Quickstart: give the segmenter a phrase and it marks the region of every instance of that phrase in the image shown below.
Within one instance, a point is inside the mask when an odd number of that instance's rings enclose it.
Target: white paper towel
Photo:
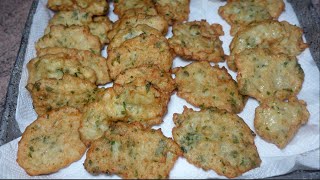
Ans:
[[[299,93],[298,98],[306,101],[308,109],[310,113],[310,118],[307,124],[301,128],[293,139],[284,150],[280,150],[274,145],[266,142],[257,136],[255,142],[262,161],[261,166],[244,174],[240,178],[261,178],[279,175],[287,173],[297,169],[320,169],[319,160],[319,111],[320,107],[319,102],[319,71],[311,56],[309,49],[308,49],[298,56],[299,61],[305,73],[305,80],[301,92]],[[35,57],[35,53],[34,43],[41,37],[48,22],[53,13],[46,8],[47,0],[40,0],[37,10],[34,16],[25,57],[19,89],[19,93],[16,112],[16,119],[22,132],[24,131],[27,126],[35,120],[37,116],[33,109],[30,95],[25,88],[28,76],[26,65],[29,60]],[[229,45],[232,39],[229,34],[230,26],[217,14],[219,6],[224,5],[225,2],[217,0],[191,0],[189,21],[205,19],[210,23],[218,23],[222,25],[225,35],[221,37],[225,53],[229,54]],[[0,178],[30,178],[20,166],[16,162],[16,157],[19,138],[0,147]],[[213,171],[205,171],[190,164],[183,158],[179,158],[170,174],[170,178],[224,178],[223,176],[219,176]],[[107,176],[105,175],[93,176],[86,172],[82,164],[85,158],[85,155],[82,159],[59,171],[50,175],[34,177],[31,178],[120,178],[117,176]],[[172,137],[171,129],[175,126],[172,120],[173,113],[182,113],[184,105],[196,109],[185,101],[174,94],[171,98],[168,108],[168,112],[164,119],[164,122],[159,126],[153,127],[156,129],[161,128],[164,135],[168,137]],[[249,126],[253,130],[254,109],[259,105],[255,100],[249,99],[245,109],[239,114]],[[285,20],[292,24],[299,25],[297,18],[290,4],[286,2],[286,9],[279,19],[280,21]],[[184,66],[190,63],[189,61],[184,61],[179,58],[175,58],[173,67]],[[112,12],[113,8],[111,6],[110,13],[110,19],[114,21],[118,18]],[[235,80],[236,73],[229,71],[229,72]],[[226,66],[226,63],[219,63],[219,66]],[[171,37],[173,33],[169,32],[167,37]],[[102,55],[106,55],[105,51]]]

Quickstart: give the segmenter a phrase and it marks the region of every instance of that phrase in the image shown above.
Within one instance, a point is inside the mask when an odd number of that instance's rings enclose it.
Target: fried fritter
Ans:
[[[238,32],[240,28],[243,28],[252,22],[257,22],[267,20],[272,20],[273,18],[265,7],[266,6],[262,6],[254,1],[231,1],[233,2],[228,2],[225,6],[221,6],[218,11],[220,16],[228,22],[231,26],[230,34],[233,36]]]
[[[300,92],[304,78],[304,73],[296,58],[288,56],[284,54],[274,54],[266,49],[254,48],[256,49],[248,49],[244,51],[236,56],[236,64],[238,68],[238,73],[237,78],[239,87],[239,91],[244,95],[248,95],[255,98],[260,101],[267,101],[268,99],[276,97],[282,100],[286,99],[290,97],[294,97]]]
[[[249,24],[253,22],[260,22],[260,21],[276,19],[280,16],[281,13],[284,9],[285,4],[284,4],[283,0],[246,0],[229,0],[226,5],[219,8],[219,15],[223,17],[231,26],[230,35],[234,35],[241,29],[245,28]]]
[[[100,40],[101,44],[108,44],[110,41],[107,36],[107,34],[112,28],[113,24],[108,17],[94,17],[93,20],[94,21],[88,24],[88,25],[90,29],[90,32],[94,35],[98,36]]]
[[[110,50],[118,47],[125,41],[133,38],[138,36],[142,34],[149,35],[153,34],[154,35],[158,37],[162,36],[161,32],[158,31],[158,30],[151,27],[145,24],[140,24],[134,27],[128,26],[124,29],[121,29],[114,37],[108,46],[108,51],[110,51]]]
[[[154,86],[154,87],[162,92],[166,93],[170,95],[175,88],[175,85],[170,73],[162,71],[158,67],[154,66],[148,67],[150,66],[142,66],[140,67],[126,70],[124,73],[120,74],[114,82],[116,84],[120,84],[118,85],[124,86],[128,84],[133,84],[137,86],[142,86],[147,84]]]
[[[200,112],[194,111],[185,107],[185,108],[182,114],[174,114],[173,119],[176,126],[173,129],[173,133],[174,141],[180,146],[184,153],[183,154],[186,159],[191,163],[205,170],[214,170],[217,174],[232,178],[239,176],[241,174],[259,166],[261,162],[254,141],[255,134],[251,130],[241,118],[235,114],[232,114],[222,110],[212,109],[201,110]]]
[[[48,0],[48,2],[47,7],[52,10],[57,11],[67,11],[78,10],[82,10],[86,12],[90,13],[94,15],[106,15],[107,12],[109,8],[109,6],[107,2],[107,0]]]
[[[31,83],[27,84],[27,88],[31,94],[33,101],[33,105],[38,115],[42,115],[45,114],[51,110],[57,109],[66,106],[68,106],[81,109],[86,104],[95,100],[96,96],[99,91],[97,87],[92,83],[88,81],[79,78],[64,74],[63,78],[59,80],[55,79],[42,79],[37,81],[33,84]]]
[[[107,32],[111,30],[113,25],[109,18],[105,16],[95,17],[93,19],[92,14],[91,14],[87,12],[76,10],[72,11],[61,11],[55,14],[52,19],[50,19],[49,23],[45,31],[45,35],[46,34],[50,32],[50,27],[53,25],[59,25],[70,26],[74,25],[83,26],[88,26],[90,30],[90,33],[98,37],[99,37],[101,44],[105,44],[110,42],[109,41],[107,37]]]
[[[155,4],[157,12],[164,17],[167,21],[170,26],[176,22],[182,22],[188,20],[188,18],[190,11],[190,0],[174,0],[176,1],[168,0],[155,0]]]
[[[239,93],[238,89],[237,84],[228,73],[224,67],[220,68],[217,66],[211,67],[209,62],[202,61],[204,62],[195,62],[184,67],[179,67],[172,70],[176,74],[175,82],[178,89],[177,91],[177,95],[185,99],[190,103],[201,108],[206,108],[215,107],[226,110],[229,112],[237,113],[241,112],[244,107],[246,98]]]
[[[154,35],[146,35],[142,34],[134,38],[126,41],[121,44],[120,47],[113,49],[108,52],[107,62],[110,72],[110,78],[115,79],[121,73],[130,68],[138,67],[144,65],[155,65],[166,72],[170,71],[173,60],[173,54],[171,51],[166,38],[164,37],[158,37]]]
[[[143,14],[139,14],[135,16],[131,16],[122,18],[115,22],[115,23],[112,30],[108,32],[108,35],[107,35],[110,40],[112,40],[115,35],[122,29],[124,29],[129,26],[134,27],[140,24],[144,24],[156,29],[162,33],[164,35],[167,33],[168,29],[168,24],[165,19],[161,16],[157,15],[152,16]]]
[[[98,85],[102,85],[107,83],[111,81],[107,64],[105,58],[99,55],[93,54],[92,52],[85,50],[70,49],[66,48],[61,48],[56,47],[52,48],[48,48],[40,49],[37,53],[38,56],[42,56],[48,54],[58,54],[63,53],[67,54],[72,57],[76,57],[79,62],[84,66],[88,67],[94,70],[96,74],[97,78],[96,84]]]
[[[267,102],[264,102],[257,107],[255,111],[255,115],[254,124],[257,134],[267,141],[272,143],[276,145],[281,149],[285,148],[288,143],[289,143],[296,133],[300,127],[307,122],[310,115],[306,107],[306,103],[301,100],[297,100],[296,98],[292,98],[287,102],[275,99],[273,99]]]
[[[118,0],[114,2],[114,13],[116,14],[121,18],[125,15],[126,15],[128,10],[135,11],[148,15],[157,15],[157,12],[152,1],[153,0]]]
[[[236,71],[237,69],[235,62],[235,56],[246,49],[257,48],[267,48],[275,54],[282,53],[286,54],[290,56],[296,56],[302,52],[306,47],[307,49],[307,44],[304,43],[302,38],[303,32],[299,27],[292,25],[285,21],[280,22],[276,21],[263,21],[265,22],[254,23],[250,25],[245,29],[237,33],[233,39],[230,45],[230,55],[227,59],[228,66],[231,70]]]
[[[21,140],[19,141],[17,159],[18,164],[31,176],[54,173],[80,159],[86,151],[86,146],[81,142],[78,130],[80,123],[81,114],[77,109],[66,107],[56,111],[52,111],[49,113],[41,116],[30,125],[26,129],[22,136]]]
[[[42,37],[43,38],[40,38],[36,44],[36,50],[38,51],[43,48],[56,47],[73,48],[81,50],[88,50],[96,54],[100,54],[100,53],[102,46],[98,37],[91,34],[88,27],[82,26],[75,26],[77,25],[66,27],[62,25],[54,25],[50,27],[50,32]]]
[[[163,117],[167,110],[167,105],[170,98],[170,95],[160,92],[148,83],[142,85],[134,84],[122,86],[116,85],[112,88],[109,88],[105,90],[98,101],[89,104],[85,107],[80,130],[82,140],[88,145],[93,141],[101,137],[106,130],[108,130],[110,122],[116,121],[133,122],[138,122],[147,127],[150,127],[161,123]]]
[[[89,172],[95,174],[103,173],[116,174],[123,178],[127,178],[131,179],[135,178],[144,179],[157,179],[168,178],[170,172],[173,167],[176,160],[182,153],[178,145],[171,139],[164,137],[160,130],[145,129],[138,123],[131,124],[121,123],[117,123],[111,127],[109,131],[107,131],[103,137],[93,143],[88,150],[86,159],[84,165],[85,169]]]
[[[183,23],[178,23],[173,25],[173,36],[169,40],[169,44],[171,48],[173,48],[176,54],[183,57],[183,58],[202,61],[219,62],[223,61],[224,52],[222,46],[222,41],[218,38],[225,33],[223,33],[222,26],[218,24],[214,24],[210,25],[204,20],[200,21],[196,21]]]
[[[32,83],[33,84],[37,81],[41,79],[51,78],[54,79],[62,79],[63,75],[66,74],[90,81],[90,82],[95,83],[97,79],[96,76],[95,71],[88,67],[84,66],[75,58],[63,53],[58,54],[50,55],[46,55],[32,59],[27,65],[28,73],[29,77],[28,78],[28,83]]]

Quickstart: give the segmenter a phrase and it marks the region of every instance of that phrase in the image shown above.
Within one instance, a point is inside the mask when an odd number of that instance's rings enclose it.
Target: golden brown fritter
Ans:
[[[127,16],[128,12],[128,11],[142,13],[142,14],[151,15],[157,15],[157,12],[152,1],[153,0],[116,0],[118,1],[114,1],[114,13],[118,15],[120,17],[118,18],[123,18],[123,16]],[[130,15],[130,12],[129,13]]]
[[[37,81],[41,79],[45,79],[49,78],[54,79],[62,79],[64,74],[68,74],[72,76],[87,80],[93,83],[95,83],[97,79],[95,71],[88,67],[84,66],[79,62],[77,58],[68,55],[68,54],[61,53],[59,54],[50,54],[38,57],[33,59],[27,64],[28,74],[28,82],[33,84]]]
[[[127,178],[131,179],[135,178],[144,179],[157,179],[168,178],[170,172],[173,167],[176,160],[182,153],[178,145],[171,139],[164,137],[160,130],[144,129],[139,123],[130,124],[122,123],[118,123],[110,127],[110,131],[107,131],[103,137],[93,143],[88,150],[84,166],[87,171],[94,174],[106,173],[111,174],[116,174],[123,178]]]
[[[183,23],[178,23],[173,25],[173,36],[169,39],[169,43],[170,47],[174,49],[175,53],[180,56],[187,59],[202,61],[219,62],[223,61],[224,52],[222,46],[222,41],[218,38],[225,33],[223,33],[222,26],[218,24],[214,24],[210,25],[204,20],[200,21],[196,21]]]
[[[267,20],[272,20],[273,18],[265,7],[260,5],[260,4],[255,3],[255,1],[231,1],[233,2],[228,2],[225,6],[221,6],[218,11],[220,16],[230,24],[231,26],[230,34],[233,36],[242,28],[253,22],[257,22]]]
[[[81,50],[65,48],[53,47],[55,48],[48,48],[40,49],[37,53],[38,56],[42,56],[48,54],[58,54],[62,53],[67,54],[72,57],[75,57],[82,65],[90,68],[94,70],[96,74],[97,78],[96,84],[98,85],[102,85],[112,81],[109,75],[109,71],[106,60],[105,58],[99,55],[97,55],[89,51],[85,50]]]
[[[109,7],[107,0],[48,0],[48,2],[47,7],[52,10],[57,11],[67,11],[78,10],[82,10],[86,12],[90,13],[94,15],[106,15],[107,11],[108,11]]]
[[[124,41],[131,39],[138,36],[142,34],[149,35],[153,34],[154,35],[158,37],[162,36],[161,32],[158,31],[158,30],[151,27],[145,24],[140,24],[134,27],[130,26],[128,26],[126,28],[119,30],[110,43],[107,48],[108,48],[108,52],[109,51],[120,46]]]
[[[128,69],[138,67],[144,65],[148,65],[152,66],[155,65],[166,72],[170,71],[173,59],[173,54],[171,51],[166,38],[164,37],[158,37],[154,35],[146,35],[142,34],[134,38],[126,41],[121,44],[120,47],[113,49],[108,52],[107,62],[110,72],[110,78],[115,79],[121,73]]]
[[[143,84],[133,84],[121,86],[115,84],[113,88],[106,89],[99,97],[97,101],[87,105],[84,109],[84,117],[83,115],[80,131],[82,140],[88,145],[93,141],[101,137],[105,131],[109,129],[110,122],[119,121],[130,122],[138,122],[146,127],[150,127],[161,123],[163,117],[167,110],[167,105],[171,96],[155,89],[150,83]]]
[[[222,110],[212,109],[201,110],[200,112],[194,111],[185,107],[185,108],[182,114],[174,114],[173,120],[176,126],[173,129],[173,133],[174,141],[180,146],[184,153],[183,154],[186,159],[191,163],[205,170],[214,170],[217,174],[232,178],[239,176],[243,173],[260,166],[261,161],[254,142],[255,135],[243,120],[235,114],[232,114]]]
[[[168,24],[165,19],[161,16],[157,15],[152,16],[143,14],[139,14],[135,16],[124,17],[115,22],[112,30],[108,32],[108,35],[107,35],[110,40],[112,40],[115,35],[122,29],[124,29],[128,27],[129,26],[134,27],[140,24],[144,24],[156,29],[162,33],[164,35],[167,33],[168,29]]]
[[[45,31],[45,34],[48,34],[50,31],[50,27],[53,25],[57,25],[70,26],[74,25],[83,26],[88,26],[91,34],[97,36],[100,40],[101,44],[104,44],[109,43],[109,39],[107,38],[107,34],[112,28],[113,23],[112,23],[108,17],[104,16],[98,16],[93,18],[93,15],[89,13],[84,11],[75,10],[73,11],[61,11],[57,13],[51,18]]]
[[[38,115],[42,115],[52,110],[60,108],[66,106],[77,108],[81,110],[85,104],[94,101],[99,91],[96,86],[92,83],[88,81],[79,78],[64,74],[63,78],[59,80],[55,79],[42,79],[37,81],[33,84],[31,83],[27,84],[27,88],[31,95],[33,101],[33,105]]]
[[[50,27],[50,32],[42,37],[43,38],[40,38],[36,44],[36,50],[38,51],[43,48],[58,47],[69,48],[73,48],[81,50],[88,50],[95,54],[100,54],[102,46],[98,37],[91,34],[88,27],[80,26],[75,26],[77,25],[66,27],[62,25],[54,25]]]
[[[284,4],[283,0],[246,0],[229,0],[226,5],[219,8],[219,15],[223,17],[231,26],[230,35],[234,35],[241,29],[245,28],[249,24],[253,22],[260,22],[260,21],[276,19],[280,16],[281,13],[284,9],[285,4]]]
[[[273,52],[277,54],[282,53],[286,54],[290,56],[296,56],[302,52],[306,47],[307,49],[307,44],[304,43],[302,38],[303,32],[299,27],[292,25],[285,21],[280,22],[276,21],[263,21],[265,22],[254,23],[250,25],[245,29],[237,33],[233,39],[230,45],[230,55],[227,59],[228,66],[231,70],[236,71],[237,69],[235,62],[235,56],[246,49],[257,48],[266,48]]]
[[[81,142],[78,130],[80,123],[81,114],[77,109],[66,107],[56,111],[52,111],[49,113],[38,117],[32,124],[27,127],[20,140],[18,146],[17,161],[20,166],[31,176],[54,173],[80,159],[86,151],[86,146]]]
[[[310,115],[306,107],[306,103],[302,100],[298,100],[295,98],[291,98],[288,102],[275,99],[269,100],[271,101],[264,102],[257,107],[255,111],[255,115],[254,124],[256,132],[260,136],[264,139],[276,145],[283,150],[286,146],[294,136],[303,124],[307,123],[308,119]]]
[[[170,95],[175,88],[175,85],[170,73],[164,71],[159,69],[157,66],[141,66],[141,67],[129,69],[124,72],[124,73],[120,74],[114,82],[114,83],[119,85],[122,86],[133,84],[137,86],[143,86],[147,84],[149,84],[149,86],[153,86],[158,90],[162,92]]]
[[[270,51],[263,49],[255,48],[257,49],[248,49],[244,51],[236,56],[236,64],[238,68],[238,73],[237,77],[239,88],[241,94],[250,96],[255,98],[260,101],[266,101],[271,98],[278,98],[282,100],[290,97],[294,97],[300,92],[304,78],[304,73],[302,69],[298,63],[296,58],[288,56],[284,54],[274,54]]]
[[[164,17],[167,21],[170,26],[176,22],[182,22],[188,20],[188,18],[190,11],[190,0],[154,0],[156,9],[158,13]]]
[[[237,84],[228,73],[224,67],[220,68],[217,66],[211,67],[209,63],[204,61],[202,62],[195,62],[186,66],[173,69],[173,71],[176,75],[175,82],[178,89],[177,91],[177,95],[185,99],[190,103],[201,108],[206,108],[215,107],[226,110],[229,112],[237,113],[241,112],[244,107],[246,98],[239,93]]]

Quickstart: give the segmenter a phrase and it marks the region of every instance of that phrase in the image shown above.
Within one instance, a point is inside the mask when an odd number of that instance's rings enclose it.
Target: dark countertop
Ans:
[[[7,93],[7,89],[11,73],[13,67],[18,53],[19,48],[23,30],[32,2],[32,0],[0,0],[0,115],[2,115],[3,110],[5,102],[6,95]]]

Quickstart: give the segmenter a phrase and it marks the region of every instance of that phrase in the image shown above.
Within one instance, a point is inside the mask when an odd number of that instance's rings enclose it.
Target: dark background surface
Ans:
[[[0,115],[1,119],[0,126],[0,146],[5,143],[21,135],[14,120],[15,109],[17,97],[17,85],[19,84],[21,71],[21,59],[23,59],[24,54],[21,50],[19,54],[19,48],[22,49],[27,42],[28,31],[24,31],[25,25],[28,18],[28,13],[33,14],[30,11],[35,5],[32,0],[0,0]],[[292,5],[298,17],[300,24],[303,29],[313,57],[319,69],[320,66],[320,0],[288,0]],[[320,171],[297,171],[281,177],[275,177],[273,178],[290,179],[320,179]]]

